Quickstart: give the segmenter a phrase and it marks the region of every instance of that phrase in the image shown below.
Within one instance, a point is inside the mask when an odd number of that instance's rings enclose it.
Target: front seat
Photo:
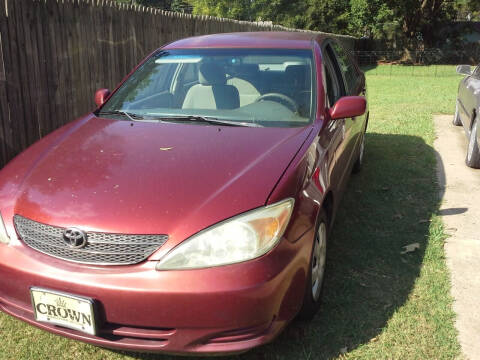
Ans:
[[[255,80],[259,80],[259,66],[256,64],[242,64],[235,67],[236,72],[233,77],[227,80],[227,84],[231,85],[236,87],[240,94],[240,106],[244,106],[253,103],[261,94],[253,84]]]
[[[199,66],[198,74],[199,84],[192,86],[188,91],[185,97],[182,107],[184,109],[234,109],[240,107],[240,99],[238,90],[234,86],[226,84],[226,73],[222,67],[212,63],[204,63]]]

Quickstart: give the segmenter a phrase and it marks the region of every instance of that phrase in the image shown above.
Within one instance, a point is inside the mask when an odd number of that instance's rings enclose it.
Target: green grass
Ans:
[[[455,67],[450,65],[414,65],[416,66],[406,65],[385,64],[377,66],[375,65],[369,66],[365,66],[364,70],[369,73],[369,76],[394,76],[417,77],[452,77],[457,78],[458,76],[455,71]]]
[[[384,67],[367,71],[369,91],[370,115],[365,166],[361,173],[352,177],[341,205],[332,236],[335,241],[330,244],[328,270],[323,307],[312,323],[294,322],[272,343],[236,357],[241,360],[274,359],[452,359],[460,357],[460,351],[456,336],[449,279],[444,257],[443,243],[445,238],[441,221],[436,215],[439,205],[435,171],[435,153],[432,147],[434,137],[432,113],[453,113],[458,76],[435,77],[402,75],[400,71],[382,74]],[[0,319],[0,359],[49,359],[54,358],[123,359],[139,358],[167,360],[173,357],[118,353],[69,340],[46,333],[1,314]],[[412,253],[401,255],[402,246],[417,242],[421,248]],[[454,72],[454,67],[448,67],[448,72]]]

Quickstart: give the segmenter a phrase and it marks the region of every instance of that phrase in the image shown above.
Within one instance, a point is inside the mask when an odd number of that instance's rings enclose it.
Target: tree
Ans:
[[[383,0],[351,0],[350,5],[350,9],[348,19],[348,33],[354,36],[361,37],[384,38],[388,37],[393,24],[398,23],[394,16],[393,12]]]
[[[307,0],[306,19],[306,29],[326,32],[346,33],[348,26],[348,15],[350,7],[350,3],[349,0]]]
[[[474,16],[480,9],[480,0],[474,0],[116,0],[124,1],[176,11],[185,11],[186,7],[193,8],[193,14],[223,17],[239,20],[260,21],[267,21],[293,28],[301,28],[319,31],[352,35],[357,37],[366,36],[379,39],[405,38],[412,45],[417,39],[421,38],[426,46],[433,46],[439,33],[435,30],[439,25],[454,18],[458,9],[472,11]]]
[[[190,13],[192,12],[192,6],[185,1],[183,0],[172,0],[170,10],[175,12]]]
[[[309,4],[304,0],[255,0],[252,5],[252,10],[256,15],[256,20],[271,21],[274,23],[293,28],[306,28],[306,22],[305,13]]]
[[[387,0],[387,4],[393,11],[395,17],[399,19],[402,25],[402,30],[405,36],[409,39],[415,39],[421,35],[426,46],[433,46],[435,39],[435,30],[438,25],[454,18],[456,13],[454,7],[454,3],[449,0],[406,0],[402,1],[394,0]]]
[[[459,19],[464,20],[480,18],[480,1],[476,0],[457,0],[455,4],[455,9],[457,10],[459,17]]]
[[[251,4],[250,0],[187,0],[193,7],[193,13],[199,15],[206,15],[229,18],[239,20],[250,20],[251,16]]]

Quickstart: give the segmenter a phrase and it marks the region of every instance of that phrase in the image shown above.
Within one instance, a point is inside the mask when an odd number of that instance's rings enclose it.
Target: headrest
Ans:
[[[203,85],[222,85],[226,84],[226,75],[225,71],[221,66],[211,63],[202,63],[199,68],[199,83]]]
[[[237,74],[248,75],[256,76],[259,71],[259,67],[258,64],[242,64],[235,67],[235,69]]]
[[[293,80],[297,80],[299,82],[305,82],[306,77],[308,68],[307,65],[288,65],[285,70],[286,75],[289,79]]]

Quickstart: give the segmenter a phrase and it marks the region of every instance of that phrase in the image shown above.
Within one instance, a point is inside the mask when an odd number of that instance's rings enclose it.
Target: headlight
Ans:
[[[1,213],[0,216],[0,243],[3,243],[8,244],[10,240],[10,239],[6,231],[6,230]]]
[[[204,268],[236,263],[256,258],[264,254],[273,248],[282,237],[287,226],[293,209],[294,199],[287,199],[278,203],[250,211],[217,224],[193,236],[176,247],[160,260],[156,267],[157,270],[186,269]]]

